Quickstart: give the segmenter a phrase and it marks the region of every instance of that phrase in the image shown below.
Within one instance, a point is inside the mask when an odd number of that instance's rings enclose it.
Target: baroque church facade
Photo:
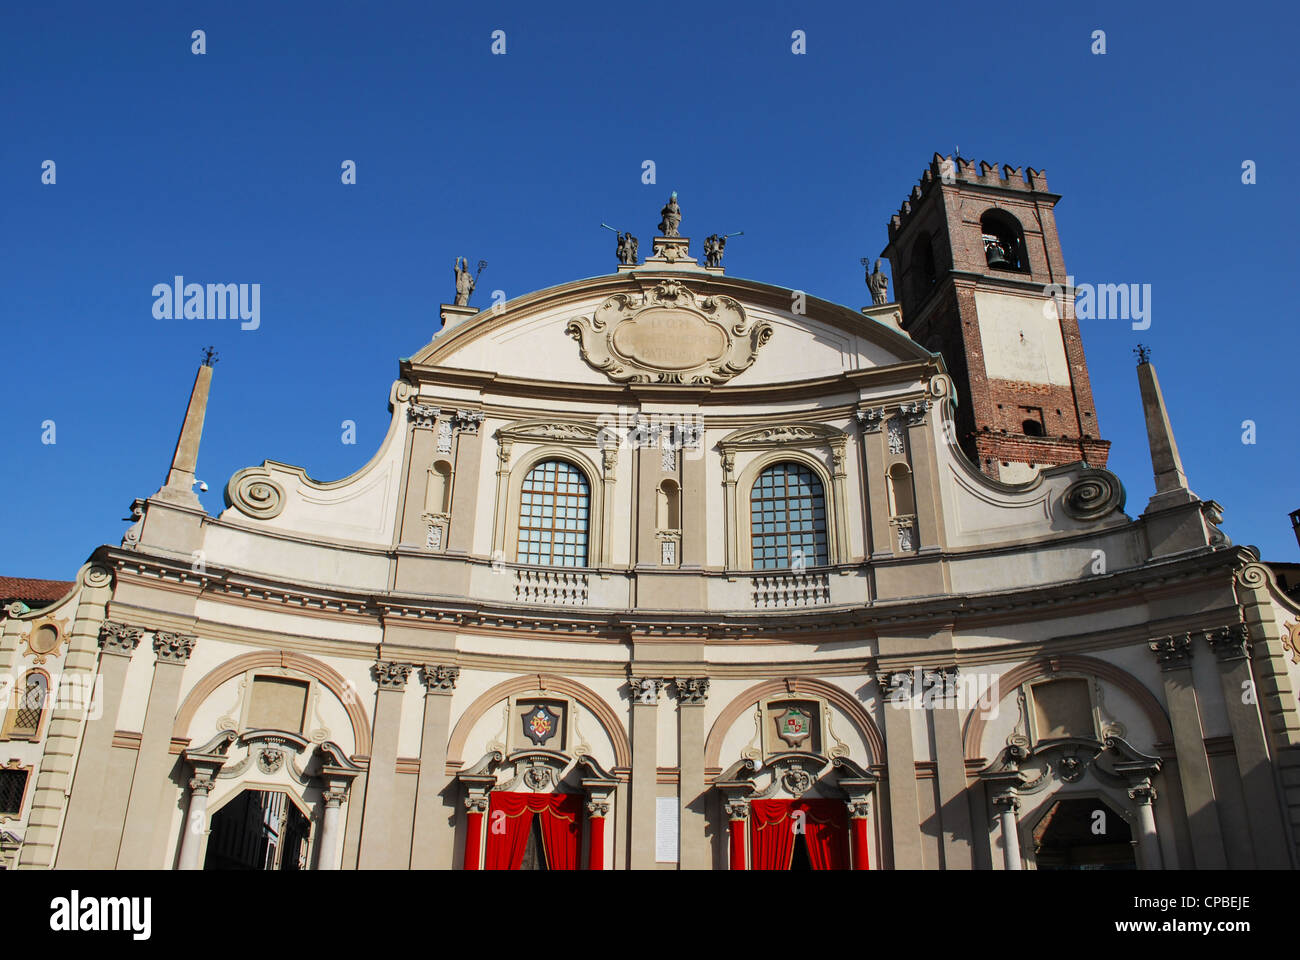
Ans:
[[[726,274],[717,237],[697,260],[673,198],[644,261],[623,236],[615,272],[532,293],[483,312],[470,307],[468,265],[437,336],[402,363],[387,396],[392,423],[375,457],[350,478],[318,483],[300,467],[269,460],[231,476],[220,515],[206,514],[193,490],[213,366],[200,367],[166,480],[156,494],[136,501],[122,543],[98,547],[61,595],[7,604],[0,637],[6,704],[0,738],[0,858],[6,867],[120,869],[990,869],[1292,867],[1297,860],[1300,611],[1259,558],[1218,531],[1222,508],[1190,491],[1152,364],[1137,369],[1157,493],[1133,516],[1106,460],[1070,293],[1044,293],[1067,277],[1045,175],[936,156],[887,231],[894,301],[877,266],[872,306],[856,309]]]

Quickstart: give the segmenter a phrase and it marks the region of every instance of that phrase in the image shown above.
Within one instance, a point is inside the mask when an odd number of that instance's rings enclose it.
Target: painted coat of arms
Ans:
[[[798,747],[811,736],[812,718],[808,712],[797,707],[791,707],[784,711],[778,719],[777,730],[779,736],[789,747]]]
[[[535,746],[542,746],[554,737],[560,719],[559,715],[543,705],[539,705],[521,717],[525,735]]]

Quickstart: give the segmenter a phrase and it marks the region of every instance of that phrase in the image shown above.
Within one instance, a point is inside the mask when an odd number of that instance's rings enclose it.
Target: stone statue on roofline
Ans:
[[[468,268],[468,259],[464,257],[458,257],[455,263],[455,306],[467,306],[475,286],[475,280]]]
[[[870,290],[874,305],[882,305],[888,302],[887,298],[888,280],[881,268],[884,260],[876,259],[873,272],[867,278],[867,284]]]
[[[661,221],[659,228],[662,235],[667,238],[674,238],[679,237],[679,227],[682,217],[677,200],[677,193],[673,191],[668,202],[661,210]]]

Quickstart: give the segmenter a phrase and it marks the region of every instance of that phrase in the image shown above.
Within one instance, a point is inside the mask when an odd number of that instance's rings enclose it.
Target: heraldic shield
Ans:
[[[532,710],[522,715],[523,731],[525,736],[536,746],[543,746],[556,735],[560,716],[543,705],[538,705]]]

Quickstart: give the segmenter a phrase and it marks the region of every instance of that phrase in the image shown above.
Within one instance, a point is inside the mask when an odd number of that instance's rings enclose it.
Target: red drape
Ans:
[[[486,848],[486,870],[517,870],[521,866],[534,816],[541,816],[540,825],[548,866],[552,870],[577,870],[581,832],[582,796],[575,794],[538,794],[493,791],[489,796],[488,833]]]
[[[791,827],[791,800],[752,800],[751,805],[751,870],[785,870],[789,868],[793,851],[794,833]]]
[[[604,844],[606,824],[605,817],[593,816],[588,819],[589,827],[589,839],[587,855],[587,870],[605,870]]]
[[[848,823],[847,810],[843,802],[829,799],[809,799],[805,800],[751,800],[752,821],[751,868],[758,870],[786,870],[790,867],[794,844],[794,813],[802,811],[806,845],[813,870],[848,869]]]

